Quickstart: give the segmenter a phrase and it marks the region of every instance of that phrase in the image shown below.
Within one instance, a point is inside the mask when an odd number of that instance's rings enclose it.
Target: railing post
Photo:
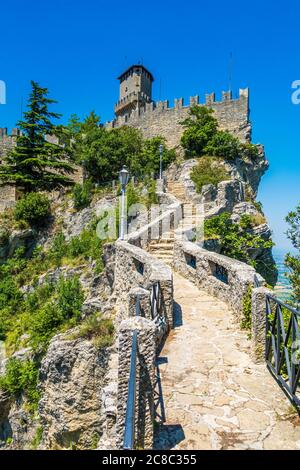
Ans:
[[[129,316],[132,317],[137,316],[141,316],[151,320],[150,292],[151,291],[141,288],[134,288],[130,290],[128,296],[129,312]]]
[[[259,363],[264,362],[265,358],[266,338],[266,296],[268,292],[267,288],[261,287],[252,289],[252,315],[251,330],[252,352],[255,362]]]

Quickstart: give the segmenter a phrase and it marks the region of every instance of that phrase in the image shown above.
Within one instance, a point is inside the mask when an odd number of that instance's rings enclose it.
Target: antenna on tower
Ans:
[[[162,87],[162,80],[160,77],[159,84],[159,101],[161,101],[161,97]]]
[[[230,53],[229,62],[228,71],[229,87],[229,91],[232,92],[232,83],[233,67],[233,55],[231,51]]]
[[[20,106],[21,110],[20,108],[21,112],[21,118],[20,118],[22,121],[23,113],[23,97],[21,97],[21,108]]]

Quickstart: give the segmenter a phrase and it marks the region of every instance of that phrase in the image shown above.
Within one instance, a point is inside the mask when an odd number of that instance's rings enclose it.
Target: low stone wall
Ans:
[[[155,283],[159,282],[162,298],[162,308],[160,314],[164,319],[168,329],[173,328],[173,278],[171,269],[166,265],[152,256],[144,250],[125,241],[118,240],[116,243],[115,283],[114,291],[118,302],[129,307],[125,310],[128,316],[130,299],[132,289],[138,288],[142,288],[150,292]]]
[[[174,252],[174,267],[176,271],[188,278],[198,286],[217,298],[226,302],[232,309],[239,321],[243,318],[243,300],[247,294],[249,287],[252,288],[258,285],[262,286],[264,282],[263,278],[250,266],[246,264],[225,256],[212,252],[206,250],[194,243],[186,241],[175,241]]]

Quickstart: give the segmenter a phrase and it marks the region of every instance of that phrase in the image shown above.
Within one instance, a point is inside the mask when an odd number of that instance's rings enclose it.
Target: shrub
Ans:
[[[190,116],[181,123],[185,129],[181,138],[181,143],[186,152],[186,157],[191,157],[195,156],[198,157],[205,154],[205,149],[209,142],[217,131],[218,124],[216,119],[213,115],[213,110],[202,106],[194,106],[190,108]]]
[[[72,336],[73,340],[80,337],[88,339],[93,339],[95,346],[99,349],[110,346],[112,345],[114,336],[114,327],[113,322],[109,319],[103,319],[99,313],[96,313],[91,316],[87,317],[81,324],[76,332]]]
[[[47,196],[43,194],[31,192],[27,194],[21,199],[17,202],[15,208],[14,212],[14,216],[17,221],[23,220],[31,225],[38,225],[45,221],[45,220],[50,214],[50,202]]]
[[[243,143],[242,145],[241,143],[242,154],[244,158],[249,160],[253,160],[257,159],[258,155],[259,155],[259,151],[258,146],[250,143]]]
[[[235,137],[227,131],[218,131],[210,140],[206,146],[205,149],[206,154],[212,156],[221,157],[227,160],[232,160],[236,159],[241,151],[240,141]]]
[[[249,160],[256,159],[259,154],[259,150],[257,146],[249,143],[243,143],[228,131],[219,130],[217,121],[213,114],[214,110],[201,106],[195,106],[190,108],[189,117],[181,123],[185,128],[180,142],[185,150],[186,157],[200,157],[205,155],[221,157],[227,160],[233,160],[239,157]]]
[[[54,293],[46,303],[41,305],[33,314],[28,325],[27,325],[30,337],[29,343],[36,350],[45,350],[54,334],[58,332],[63,327],[71,327],[76,325],[81,317],[81,310],[84,298],[80,282],[77,276],[69,279],[61,278],[56,285],[51,288]]]
[[[8,229],[6,228],[1,228],[0,231],[0,246],[3,246],[7,244],[8,243],[10,234]]]
[[[21,361],[21,360],[14,358],[10,358],[6,364],[5,375],[0,377],[0,388],[11,396],[18,397],[22,393],[24,393],[28,401],[30,411],[34,411],[36,409],[40,396],[40,395],[37,389],[39,370],[37,363],[32,360]]]
[[[255,249],[264,249],[271,248],[273,245],[272,241],[266,241],[261,237],[252,233],[249,231],[251,220],[248,215],[244,215],[241,219],[240,225],[232,222],[230,213],[226,212],[206,220],[204,224],[204,233],[206,239],[219,239],[221,246],[221,253],[230,257],[247,263],[256,268],[256,261],[251,258],[251,252]]]
[[[82,185],[80,184],[76,184],[73,189],[72,194],[73,198],[73,202],[75,209],[79,210],[89,206],[92,200],[92,188],[93,186],[91,181],[87,180]]]
[[[212,184],[216,186],[222,181],[230,179],[230,175],[223,166],[221,166],[217,159],[210,157],[202,157],[197,165],[193,169],[190,176],[193,182],[195,183],[197,192],[201,193],[203,186],[207,184]]]
[[[243,317],[241,323],[241,328],[244,329],[250,330],[251,329],[252,319],[252,290],[251,286],[248,286],[247,291],[243,298]]]
[[[34,450],[36,450],[40,444],[42,440],[43,434],[43,428],[42,426],[38,426],[36,430],[36,432],[34,437],[32,440],[31,444],[31,448]]]

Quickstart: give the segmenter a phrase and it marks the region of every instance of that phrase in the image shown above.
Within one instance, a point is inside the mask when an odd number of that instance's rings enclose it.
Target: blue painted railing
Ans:
[[[123,448],[129,450],[135,448],[135,420],[136,398],[136,373],[137,351],[137,343],[138,331],[134,330],[132,338],[132,346],[130,366],[130,371],[128,387],[128,397],[126,410],[125,425],[124,441]]]

